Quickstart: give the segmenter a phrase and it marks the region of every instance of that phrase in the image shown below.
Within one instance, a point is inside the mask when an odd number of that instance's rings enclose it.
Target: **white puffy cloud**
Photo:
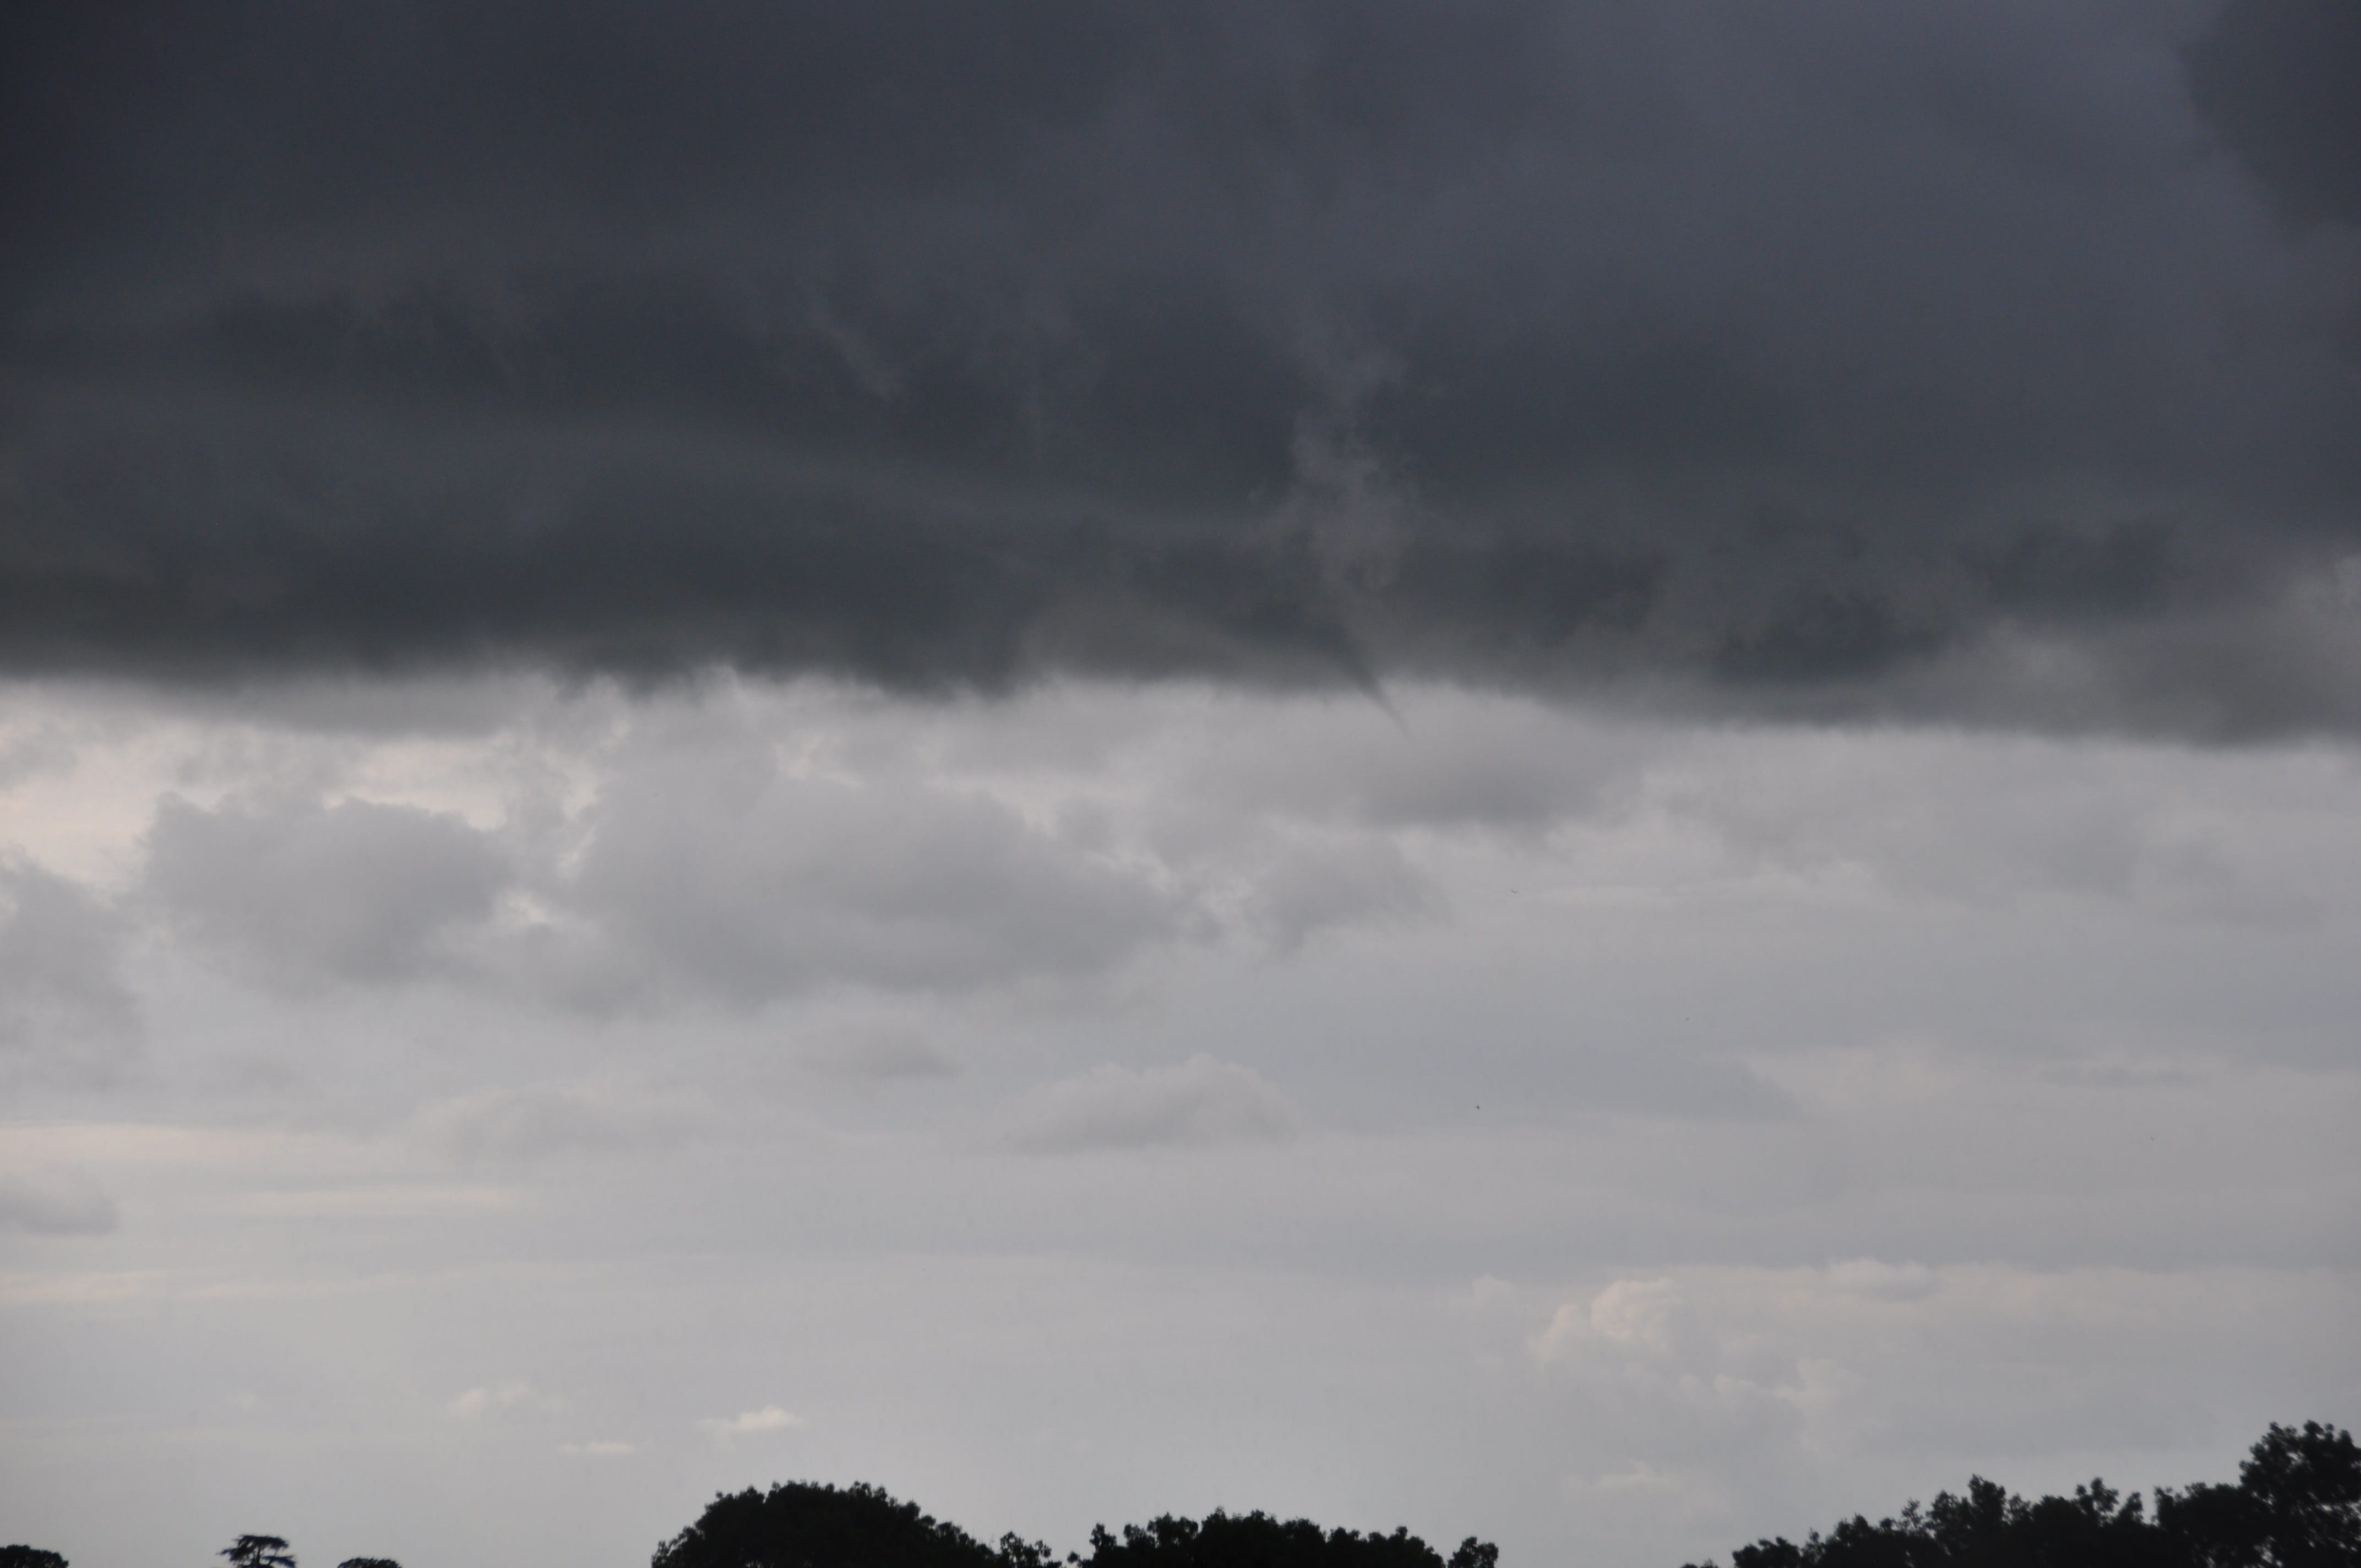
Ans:
[[[803,1417],[773,1404],[726,1418],[712,1418],[700,1420],[698,1425],[719,1443],[725,1446],[737,1441],[778,1433],[801,1428],[808,1424]]]
[[[1601,1349],[1669,1354],[1672,1348],[1671,1319],[1679,1298],[1670,1278],[1615,1280],[1586,1301],[1565,1303],[1557,1309],[1548,1327],[1534,1340],[1534,1354],[1544,1362],[1567,1361]]]
[[[2170,1349],[2234,1330],[2254,1289],[2270,1289],[2290,1332],[2302,1337],[2345,1309],[2357,1285],[2349,1271],[2264,1286],[2262,1275],[2242,1270],[2036,1269],[2004,1264],[1923,1265],[1858,1259],[1817,1267],[1682,1266],[1658,1277],[1620,1277],[1559,1304],[1528,1344],[1543,1382],[1563,1382],[1614,1418],[1612,1430],[1639,1459],[1672,1473],[1705,1466],[1755,1486],[1785,1471],[1905,1454],[2067,1453],[2135,1445],[2203,1424],[2202,1407],[2169,1394],[2147,1375]]]
[[[478,1422],[489,1416],[515,1408],[532,1398],[533,1390],[528,1383],[516,1379],[508,1379],[492,1384],[471,1387],[452,1398],[444,1409],[451,1419],[465,1422]]]

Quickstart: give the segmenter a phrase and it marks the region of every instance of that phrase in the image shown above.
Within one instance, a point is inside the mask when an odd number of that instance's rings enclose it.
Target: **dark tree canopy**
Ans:
[[[400,1563],[394,1560],[376,1557],[356,1557],[347,1559],[338,1564],[338,1568],[401,1568]]]
[[[718,1497],[696,1523],[657,1549],[653,1568],[1049,1568],[1057,1561],[1049,1547],[1008,1534],[994,1548],[872,1486],[836,1486],[796,1483]],[[1168,1515],[1114,1533],[1100,1526],[1092,1532],[1090,1555],[1066,1559],[1085,1568],[1497,1568],[1498,1548],[1469,1538],[1447,1559],[1403,1529],[1388,1535],[1323,1529],[1306,1520],[1281,1521],[1261,1512],[1235,1516],[1217,1510],[1200,1521]]]
[[[68,1560],[60,1553],[18,1543],[0,1546],[0,1568],[68,1568]]]
[[[1400,1528],[1390,1535],[1359,1533],[1341,1528],[1325,1531],[1307,1519],[1281,1521],[1261,1512],[1232,1516],[1217,1509],[1201,1522],[1167,1515],[1141,1526],[1126,1525],[1117,1536],[1100,1527],[1093,1530],[1088,1568],[1445,1568],[1445,1560],[1422,1540]],[[1497,1568],[1498,1548],[1470,1537],[1451,1555],[1447,1568]]]
[[[232,1546],[222,1550],[218,1554],[227,1559],[231,1568],[296,1568],[296,1561],[285,1539],[271,1535],[242,1534]]]
[[[2126,1498],[2096,1479],[2072,1495],[2028,1501],[1982,1477],[1971,1479],[1963,1497],[1948,1493],[1874,1524],[1860,1515],[1799,1545],[1778,1538],[1734,1551],[1732,1568],[2361,1568],[2361,1449],[2347,1431],[2309,1421],[2301,1429],[2273,1425],[2253,1448],[2236,1485],[2199,1484],[2180,1491],[2158,1489],[2152,1519],[2136,1493]]]
[[[1982,1477],[1875,1523],[1859,1515],[1802,1542],[1765,1539],[1731,1553],[1732,1568],[2361,1568],[2361,1444],[2335,1426],[2309,1421],[2300,1428],[2273,1425],[2253,1447],[2235,1484],[2202,1484],[2155,1493],[2153,1516],[2138,1495],[2125,1496],[2096,1478],[2068,1496],[2027,1500]],[[874,1486],[795,1483],[718,1497],[696,1522],[655,1551],[653,1568],[1057,1568],[1051,1549],[1010,1534],[992,1547]],[[1447,1558],[1405,1529],[1370,1533],[1218,1509],[1200,1520],[1165,1514],[1141,1525],[1093,1529],[1087,1553],[1069,1553],[1065,1568],[1499,1568],[1499,1548],[1468,1537]],[[291,1568],[291,1558],[226,1553],[239,1568]],[[40,1553],[35,1561],[0,1560],[0,1568],[64,1568],[63,1561]],[[397,1568],[384,1560],[354,1559],[338,1568]],[[246,1537],[239,1545],[284,1549],[274,1538]]]
[[[846,1487],[791,1482],[769,1489],[719,1495],[696,1522],[655,1551],[653,1568],[998,1568],[1011,1562],[1029,1564],[1048,1556],[1045,1549],[1027,1548],[1011,1539],[996,1552],[954,1525],[939,1521],[874,1486],[860,1484]]]

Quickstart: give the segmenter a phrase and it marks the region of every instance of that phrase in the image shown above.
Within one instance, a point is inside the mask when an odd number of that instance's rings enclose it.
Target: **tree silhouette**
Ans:
[[[2273,1424],[2252,1448],[2236,1482],[2158,1490],[2152,1518],[2138,1495],[2125,1496],[2096,1478],[2066,1496],[2027,1500],[1982,1477],[1875,1523],[1859,1515],[1802,1542],[1763,1540],[1731,1553],[1732,1568],[2361,1568],[2361,1445],[2338,1428],[2310,1421],[2299,1429]],[[874,1486],[795,1483],[718,1497],[695,1523],[656,1549],[653,1568],[1060,1568],[1050,1548],[1010,1534],[994,1548]],[[1255,1512],[1236,1516],[1218,1509],[1201,1520],[1164,1514],[1142,1525],[1093,1529],[1087,1554],[1069,1553],[1063,1568],[1499,1568],[1498,1547],[1468,1537],[1447,1558],[1406,1530],[1367,1534]],[[276,1538],[243,1537],[232,1568],[293,1568]],[[39,1561],[0,1560],[0,1568],[65,1568],[45,1553]],[[353,1559],[338,1568],[397,1568],[384,1560]]]
[[[1929,1505],[1912,1504],[1876,1525],[1859,1516],[1798,1545],[1783,1539],[1759,1541],[1732,1552],[1732,1568],[2361,1568],[2361,1447],[2339,1429],[2309,1421],[2300,1430],[2273,1424],[2251,1450],[2237,1486],[2209,1484],[2158,1491],[2153,1521],[2136,1494],[2126,1498],[2096,1479],[2070,1497],[2048,1497],[2030,1502],[1982,1477],[1971,1478],[1964,1497],[1943,1493]]]
[[[296,1560],[284,1539],[269,1535],[242,1534],[232,1546],[222,1550],[218,1554],[227,1559],[231,1568],[296,1568]]]
[[[653,1568],[1053,1568],[1059,1560],[1048,1546],[1007,1534],[993,1548],[875,1487],[793,1484],[718,1497],[695,1523],[656,1550]],[[1114,1534],[1102,1526],[1092,1531],[1090,1556],[1069,1555],[1071,1568],[1498,1568],[1498,1549],[1470,1538],[1447,1561],[1426,1543],[1400,1529],[1389,1535],[1323,1530],[1307,1520],[1281,1521],[1259,1512],[1235,1516],[1218,1510],[1199,1521],[1167,1515]]]
[[[399,1563],[391,1559],[369,1557],[357,1557],[344,1560],[336,1568],[401,1568]]]
[[[1259,1511],[1234,1516],[1217,1509],[1200,1522],[1168,1515],[1157,1518],[1145,1526],[1125,1526],[1118,1536],[1099,1526],[1092,1531],[1090,1557],[1074,1559],[1088,1568],[1497,1568],[1498,1548],[1468,1537],[1447,1562],[1423,1541],[1399,1528],[1391,1535],[1323,1529],[1306,1519],[1281,1521]]]
[[[19,1543],[0,1546],[0,1568],[69,1568],[67,1559],[56,1552]]]
[[[656,1549],[653,1568],[1038,1568],[1051,1561],[1048,1549],[1006,1537],[998,1551],[986,1547],[952,1524],[935,1520],[911,1503],[900,1502],[880,1488],[861,1484],[844,1487],[794,1482],[760,1491],[719,1495],[694,1524]]]
[[[2273,1424],[2250,1452],[2236,1486],[2200,1484],[2179,1493],[2160,1488],[2157,1498],[2159,1527],[2199,1548],[2189,1560],[2200,1568],[2347,1568],[2361,1562],[2361,1449],[2348,1431],[2309,1421],[2301,1430]]]

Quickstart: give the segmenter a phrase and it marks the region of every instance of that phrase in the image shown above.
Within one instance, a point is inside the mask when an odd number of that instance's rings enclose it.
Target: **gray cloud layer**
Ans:
[[[137,1006],[119,972],[126,923],[100,897],[14,854],[0,854],[0,1069],[6,1082],[20,1074],[70,1080],[102,1079],[137,1030]]]
[[[2361,138],[2331,134],[2361,94],[2333,0],[2236,0],[2225,14],[2110,3],[1784,5],[1027,3],[939,6],[83,7],[11,21],[2,194],[16,242],[0,266],[1,666],[192,678],[512,663],[654,677],[703,665],[825,670],[911,688],[1001,687],[1058,668],[1320,683],[1423,673],[1538,688],[1664,690],[1771,711],[1886,711],[2232,734],[2355,726],[2352,584],[2361,427]]]

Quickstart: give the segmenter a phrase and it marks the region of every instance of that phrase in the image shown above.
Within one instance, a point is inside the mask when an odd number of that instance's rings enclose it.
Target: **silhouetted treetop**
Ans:
[[[1445,1568],[1445,1560],[1422,1540],[1400,1528],[1389,1535],[1323,1529],[1306,1519],[1281,1521],[1259,1511],[1233,1516],[1218,1509],[1200,1522],[1167,1515],[1142,1526],[1126,1525],[1118,1536],[1099,1526],[1091,1533],[1091,1555],[1078,1560],[1089,1568]],[[1449,1558],[1448,1568],[1497,1568],[1498,1549],[1470,1537]]]
[[[1059,1561],[1048,1546],[1008,1534],[994,1548],[873,1486],[793,1484],[719,1496],[694,1524],[656,1550],[653,1568],[1050,1568]],[[1200,1521],[1168,1515],[1111,1533],[1102,1525],[1092,1531],[1089,1557],[1070,1553],[1065,1563],[1082,1568],[1498,1568],[1498,1548],[1468,1538],[1448,1559],[1403,1529],[1388,1535],[1323,1529],[1302,1519],[1283,1522],[1261,1512],[1235,1516],[1217,1510]]]
[[[1048,1559],[1048,1551],[1008,1539],[998,1551],[986,1547],[954,1525],[936,1519],[879,1488],[860,1483],[845,1488],[807,1483],[788,1483],[768,1490],[719,1495],[697,1521],[655,1551],[652,1568],[1003,1568],[1014,1563],[1026,1568]]]
[[[285,1539],[269,1535],[242,1534],[232,1546],[222,1550],[218,1554],[227,1559],[231,1568],[296,1568],[296,1561]]]
[[[2148,1519],[2137,1494],[2126,1498],[2096,1479],[2071,1495],[2028,1501],[1982,1477],[1971,1479],[1964,1496],[1942,1493],[1930,1505],[1910,1504],[1897,1516],[1874,1524],[1859,1516],[1798,1545],[1783,1539],[1759,1541],[1732,1552],[1732,1568],[2361,1568],[2361,1451],[2349,1432],[2311,1421],[2299,1430],[2273,1424],[2255,1445],[2235,1486],[2209,1484],[2157,1491],[2155,1519]]]
[[[67,1558],[57,1552],[17,1543],[0,1546],[0,1568],[69,1568]]]
[[[356,1557],[347,1559],[338,1564],[336,1568],[401,1568],[401,1564],[395,1560],[373,1557]]]
[[[2137,1494],[2125,1496],[2096,1478],[2065,1497],[2021,1497],[1982,1477],[1875,1523],[1859,1515],[1802,1542],[1763,1540],[1731,1553],[1732,1568],[2361,1568],[2361,1450],[2349,1431],[2311,1421],[2298,1429],[2272,1424],[2242,1466],[2239,1482],[2157,1490],[2153,1517]],[[793,1483],[717,1497],[696,1522],[655,1550],[652,1568],[1061,1568],[1050,1548],[1010,1534],[992,1547],[874,1486]],[[1166,1514],[1141,1525],[1093,1529],[1087,1553],[1068,1553],[1062,1568],[1499,1568],[1499,1549],[1469,1536],[1447,1557],[1405,1529],[1370,1533],[1218,1509],[1199,1520]],[[277,1538],[245,1537],[228,1552],[234,1568],[293,1568]],[[66,1568],[52,1553],[0,1560],[0,1568]],[[351,1559],[338,1568],[399,1568],[384,1559]]]
[[[2180,1492],[2159,1488],[2157,1499],[2158,1523],[2167,1533],[2202,1546],[2204,1552],[2189,1559],[2202,1568],[2342,1568],[2361,1563],[2361,1451],[2351,1433],[2314,1421],[2297,1429],[2273,1424],[2242,1465],[2238,1486],[2197,1484]]]

